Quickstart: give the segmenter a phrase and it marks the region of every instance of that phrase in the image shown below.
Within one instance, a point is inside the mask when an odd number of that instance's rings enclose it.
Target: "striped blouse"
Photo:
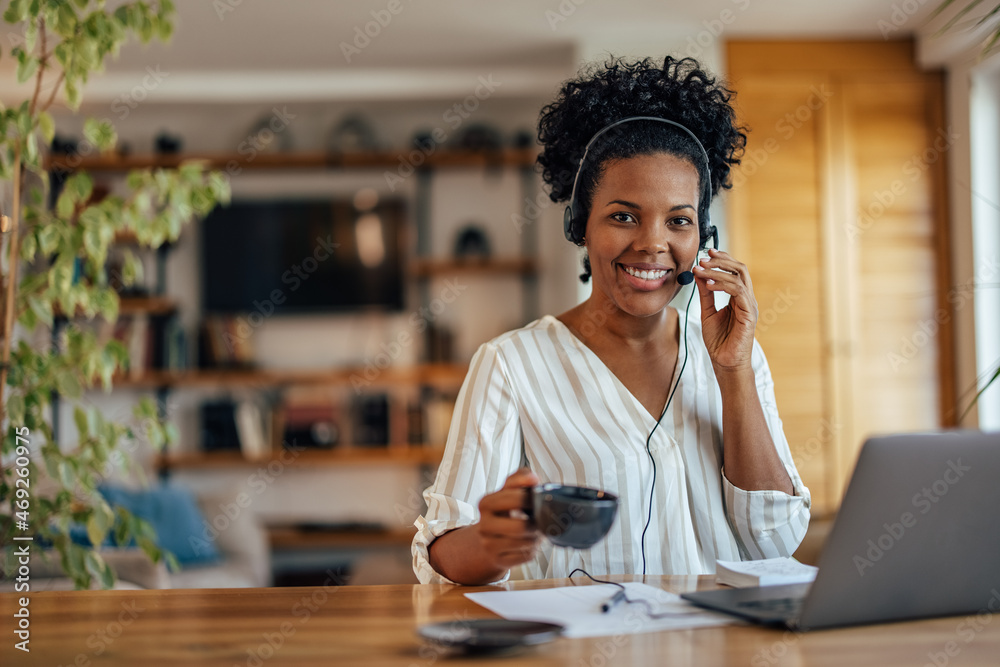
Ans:
[[[413,568],[421,583],[449,582],[428,563],[428,545],[440,534],[478,521],[478,502],[485,495],[500,489],[508,476],[523,464],[529,466],[543,483],[552,482],[600,488],[620,496],[619,513],[607,537],[588,550],[555,547],[543,538],[534,559],[520,566],[521,578],[562,578],[578,566],[595,575],[642,572],[641,536],[647,519],[653,472],[645,442],[657,421],[598,357],[557,318],[547,315],[522,328],[505,333],[479,347],[459,393],[443,459],[433,484],[424,491],[427,513],[415,520],[417,531],[412,544]],[[716,560],[747,560],[791,555],[805,534],[809,519],[810,495],[797,473],[778,417],[770,371],[760,345],[754,340],[752,359],[757,389],[771,436],[793,484],[794,496],[775,490],[744,491],[732,485],[723,474],[722,399],[697,317],[689,323],[689,357],[668,410],[649,443],[656,462],[655,489],[645,547],[648,574],[713,574]],[[682,344],[672,386],[686,354]]]

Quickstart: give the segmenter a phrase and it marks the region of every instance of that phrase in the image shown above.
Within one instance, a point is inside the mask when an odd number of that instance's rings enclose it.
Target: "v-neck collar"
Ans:
[[[649,416],[653,423],[657,423],[663,419],[664,412],[670,401],[671,394],[675,391],[675,385],[679,382],[678,372],[683,362],[681,358],[681,343],[680,339],[683,335],[683,329],[678,310],[678,341],[676,357],[666,399],[660,415],[653,415],[625,385],[600,357],[600,356],[585,343],[563,322],[553,315],[545,315],[545,318],[550,318],[569,336],[576,346],[594,358],[597,362],[620,388],[630,397],[641,413]]]

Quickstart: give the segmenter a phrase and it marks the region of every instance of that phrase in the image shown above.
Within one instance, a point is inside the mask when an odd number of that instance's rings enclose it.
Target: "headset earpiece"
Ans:
[[[701,238],[700,249],[707,249],[707,242],[711,238],[714,249],[719,250],[719,240],[717,228],[713,225],[709,225],[706,230],[706,232]]]
[[[582,235],[578,235],[576,229],[576,221],[579,216],[575,209],[575,202],[571,202],[564,210],[564,233],[567,240],[579,246],[582,241]]]

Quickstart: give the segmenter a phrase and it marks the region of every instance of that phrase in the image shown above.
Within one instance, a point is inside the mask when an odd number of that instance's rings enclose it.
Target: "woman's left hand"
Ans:
[[[710,357],[717,370],[738,370],[750,368],[752,348],[758,309],[748,269],[745,265],[733,259],[728,253],[717,250],[709,250],[709,258],[700,260],[694,270],[701,303],[703,335]],[[730,296],[729,303],[719,311],[715,306],[714,292],[724,292]]]

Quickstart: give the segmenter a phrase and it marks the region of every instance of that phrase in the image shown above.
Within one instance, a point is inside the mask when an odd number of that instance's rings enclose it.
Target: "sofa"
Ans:
[[[211,547],[218,556],[201,563],[187,562],[179,571],[171,572],[163,562],[155,564],[139,549],[134,547],[104,547],[99,550],[102,556],[116,574],[118,589],[225,588],[263,587],[271,585],[270,551],[266,532],[257,519],[251,508],[243,508],[238,512],[220,513],[224,507],[232,507],[231,498],[224,495],[193,498],[204,521],[195,534],[172,535],[175,544],[186,543]],[[35,549],[30,562],[30,584],[32,592],[48,590],[73,590],[73,581],[64,575],[59,564],[58,554],[51,550],[41,552]],[[16,581],[0,579],[0,592],[15,591]],[[167,512],[173,514],[172,508],[167,507]],[[100,587],[95,582],[92,588]]]

